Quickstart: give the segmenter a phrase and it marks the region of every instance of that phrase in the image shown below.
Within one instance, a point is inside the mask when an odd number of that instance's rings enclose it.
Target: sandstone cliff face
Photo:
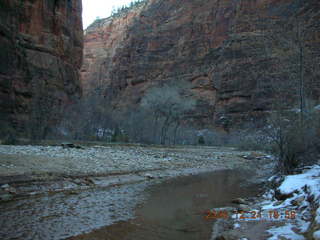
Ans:
[[[128,31],[134,20],[141,12],[142,8],[135,9],[136,10],[117,18],[112,18],[97,20],[85,30],[85,34],[84,43],[86,47],[84,50],[84,60],[81,72],[81,76],[83,88],[86,93],[91,90],[98,87],[102,87],[111,77],[107,69],[111,69],[113,66],[113,59],[115,56],[118,49],[122,47],[121,43],[128,38]]]
[[[112,101],[115,106],[137,104],[149,88],[160,82],[182,80],[192,83],[193,97],[197,99],[197,109],[193,116],[202,124],[226,126],[231,122],[235,123],[253,119],[257,115],[269,110],[279,95],[283,95],[285,91],[276,91],[280,89],[288,90],[288,101],[294,102],[297,97],[298,80],[302,71],[305,84],[309,86],[305,93],[311,98],[319,100],[320,24],[320,2],[316,0],[305,1],[301,0],[243,0],[239,1],[219,0],[150,0],[144,7],[132,10],[130,14],[113,20],[109,19],[100,20],[91,26],[85,34],[85,53],[82,80],[88,90],[98,87],[103,90],[107,100]],[[299,58],[301,51],[304,58]]]
[[[47,134],[51,124],[58,120],[64,105],[70,103],[72,99],[80,95],[81,91],[79,77],[79,70],[82,64],[83,35],[81,14],[82,10],[81,0],[1,0],[0,6],[0,123],[1,135],[5,135],[7,131],[13,128],[20,134],[35,137],[43,137]]]

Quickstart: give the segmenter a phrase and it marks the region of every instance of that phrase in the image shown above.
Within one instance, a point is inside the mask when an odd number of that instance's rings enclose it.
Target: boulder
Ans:
[[[145,176],[148,180],[155,179],[155,177],[149,173],[148,173],[146,174],[145,175]]]
[[[0,197],[0,201],[7,202],[5,201],[9,201],[13,199],[13,195],[8,193],[4,194],[1,194]]]
[[[302,205],[303,201],[305,200],[304,196],[300,196],[302,197],[299,197],[291,201],[292,205],[297,206],[298,206],[298,207]]]
[[[286,194],[282,193],[281,192],[281,191],[277,189],[275,192],[275,198],[278,200],[282,201],[287,199],[293,197],[293,193]]]
[[[2,189],[9,188],[11,186],[8,184],[3,184],[1,187]]]
[[[13,187],[8,187],[10,188],[6,188],[5,191],[9,192],[7,193],[16,194],[17,192],[17,190]]]
[[[61,143],[61,146],[64,148],[73,148],[80,149],[84,149],[82,146],[74,144],[75,143],[71,143],[65,142],[67,143]]]
[[[247,202],[242,198],[237,198],[235,199],[234,200],[233,198],[232,203],[239,204],[247,204]]]
[[[241,211],[247,212],[252,210],[251,209],[248,205],[243,204],[239,204],[238,206],[238,210]]]

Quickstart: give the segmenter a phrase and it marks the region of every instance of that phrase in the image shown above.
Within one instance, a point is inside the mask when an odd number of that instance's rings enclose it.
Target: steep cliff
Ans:
[[[109,81],[110,77],[108,69],[112,69],[113,65],[112,60],[115,56],[118,49],[122,47],[122,42],[126,40],[128,30],[135,19],[140,13],[143,7],[141,7],[119,17],[97,20],[85,30],[85,34],[84,43],[86,47],[84,49],[84,60],[81,72],[81,76],[83,88],[86,93],[91,90],[97,87],[101,87]]]
[[[0,132],[2,136],[14,130],[21,135],[25,135],[35,138],[42,138],[48,133],[51,125],[58,121],[64,106],[80,96],[81,92],[79,77],[79,70],[82,64],[83,35],[82,24],[82,5],[81,0],[0,0],[0,7]]]
[[[289,103],[296,103],[299,95],[299,81],[303,81],[305,95],[315,100],[319,100],[320,24],[320,2],[316,0],[232,0],[149,0],[141,7],[133,9],[128,13],[118,17],[99,20],[89,27],[85,35],[84,65],[82,69],[82,80],[88,93],[93,89],[102,90],[107,100],[119,107],[139,103],[149,88],[162,82],[180,80],[192,83],[192,95],[197,101],[197,108],[193,116],[202,125],[217,125],[226,127],[231,123],[236,123],[253,119],[269,110],[280,97],[287,99]]]

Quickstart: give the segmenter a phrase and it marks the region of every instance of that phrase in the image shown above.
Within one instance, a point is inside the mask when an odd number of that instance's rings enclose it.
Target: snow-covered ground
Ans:
[[[279,187],[277,187],[266,192],[263,196],[263,201],[257,204],[254,208],[249,211],[245,211],[243,216],[247,219],[238,218],[242,214],[233,215],[235,222],[233,228],[235,229],[240,228],[246,222],[256,222],[256,224],[267,223],[264,228],[270,237],[264,238],[262,239],[275,240],[281,239],[296,240],[300,240],[309,239],[320,240],[320,165],[315,165],[310,167],[306,167],[301,174],[289,175],[284,177],[276,176],[271,177],[268,181]],[[252,217],[252,212],[258,213],[256,218]]]
[[[231,218],[223,219],[214,222],[211,240],[221,239],[234,240],[244,239],[257,240],[320,240],[320,165],[313,165],[315,166],[305,167],[299,174],[284,176],[273,176],[269,178],[267,184],[270,188],[260,197],[253,199],[236,199],[232,201],[238,205],[235,207],[229,207],[229,211]],[[219,209],[212,209],[218,212]]]
[[[296,240],[305,239],[305,235],[312,236],[315,240],[320,240],[320,170],[320,165],[316,165],[307,168],[300,174],[286,176],[276,191],[272,190],[264,195],[266,199],[262,204],[262,211],[268,211],[272,210],[278,213],[285,213],[281,216],[283,225],[269,229],[268,232],[273,235],[269,240],[283,239],[291,239]],[[277,177],[273,177],[269,181],[278,181]],[[276,200],[280,198],[284,200]]]

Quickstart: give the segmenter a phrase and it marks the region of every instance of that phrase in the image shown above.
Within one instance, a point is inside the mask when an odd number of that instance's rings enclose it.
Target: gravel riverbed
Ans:
[[[0,239],[63,239],[106,226],[122,221],[127,221],[135,217],[134,212],[137,206],[147,197],[145,189],[149,186],[164,183],[169,179],[181,176],[197,175],[202,173],[220,170],[249,170],[254,172],[254,176],[249,177],[256,183],[259,178],[263,179],[264,171],[272,168],[272,159],[267,155],[259,152],[241,151],[231,148],[194,146],[161,147],[157,146],[123,145],[97,146],[84,147],[83,149],[65,148],[58,146],[12,146],[0,145],[0,221]],[[218,185],[224,189],[222,179],[218,178]],[[14,230],[18,227],[19,231]]]
[[[241,151],[231,148],[201,147],[194,146],[180,147],[157,147],[123,146],[119,145],[111,146],[98,146],[87,147],[83,149],[67,148],[63,148],[59,146],[12,146],[0,145],[0,176],[43,174],[87,175],[102,174],[156,170],[196,168],[204,168],[211,167],[219,169],[224,168],[251,167],[255,166],[268,157],[261,153],[256,153]]]

